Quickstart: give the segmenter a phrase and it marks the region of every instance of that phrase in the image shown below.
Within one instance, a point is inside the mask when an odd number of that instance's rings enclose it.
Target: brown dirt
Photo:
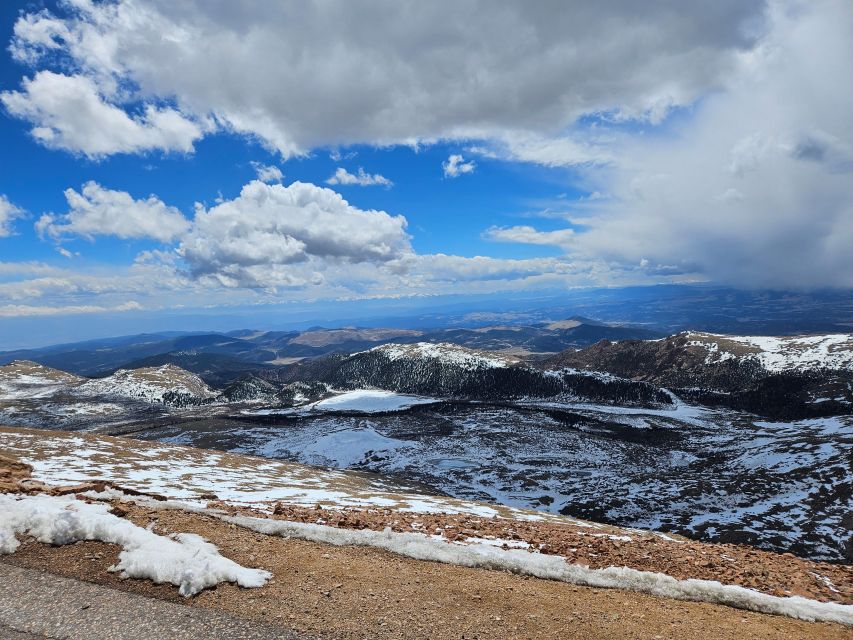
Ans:
[[[336,639],[377,638],[457,638],[575,638],[708,640],[712,638],[747,639],[849,639],[851,631],[841,625],[803,622],[781,617],[750,613],[716,605],[674,601],[626,591],[585,588],[504,573],[406,559],[383,551],[358,547],[336,547],[257,534],[206,516],[176,511],[154,511],[128,504],[127,517],[142,527],[154,522],[156,533],[193,532],[210,539],[224,555],[246,566],[261,566],[272,571],[275,577],[262,589],[246,590],[228,584],[202,593],[191,600],[182,600],[174,587],[137,580],[123,580],[105,570],[117,560],[118,547],[90,541],[56,548],[28,541],[13,555],[3,557],[1,562],[49,571],[192,606],[222,610],[234,615]]]
[[[847,604],[853,603],[853,566],[814,562],[786,554],[776,554],[741,545],[703,543],[684,539],[669,539],[647,532],[606,527],[587,528],[571,522],[532,521],[509,518],[487,518],[456,514],[422,514],[388,509],[326,508],[276,504],[272,514],[275,518],[300,522],[320,523],[340,528],[382,530],[388,527],[397,532],[439,533],[450,541],[465,541],[468,537],[523,541],[541,553],[561,555],[570,562],[597,568],[624,566],[640,570],[660,572],[680,579],[695,578],[721,581],[779,596],[795,595]],[[163,501],[163,496],[141,493],[109,481],[91,481],[73,486],[51,487],[30,478],[30,466],[0,454],[0,492],[49,493],[53,495],[64,495],[92,490],[101,493],[107,486],[119,489],[130,495],[143,495]],[[212,501],[209,506],[230,512],[263,517],[269,514]],[[617,539],[625,534],[631,537],[630,542]]]
[[[575,563],[597,568],[624,566],[640,570],[661,572],[680,579],[693,578],[715,580],[754,589],[777,596],[798,595],[815,599],[853,604],[853,566],[806,561],[791,554],[777,554],[756,549],[747,545],[711,544],[685,540],[669,540],[647,532],[622,530],[614,533],[628,534],[633,540],[625,541],[608,537],[595,530],[588,531],[577,525],[548,522],[482,518],[467,515],[423,514],[386,510],[310,508],[278,504],[273,517],[293,521],[314,523],[319,522],[341,528],[382,530],[389,526],[393,531],[437,533],[452,541],[463,541],[470,537],[491,538],[526,542],[542,553],[560,555]],[[228,509],[226,505],[214,503],[210,505]],[[825,580],[832,582],[830,589]]]

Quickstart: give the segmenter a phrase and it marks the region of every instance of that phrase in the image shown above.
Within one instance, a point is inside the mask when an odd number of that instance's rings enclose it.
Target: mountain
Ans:
[[[671,404],[673,399],[668,394],[648,384],[588,372],[551,370],[544,370],[528,365],[516,356],[470,349],[447,343],[420,343],[410,344],[387,344],[345,357],[333,357],[294,365],[276,377],[282,381],[322,382],[339,389],[378,388],[402,393],[476,400],[517,400],[537,398],[567,399],[646,406]]]
[[[662,337],[658,332],[642,328],[606,324],[578,316],[574,316],[569,319],[531,325],[512,324],[487,326],[472,328],[455,328],[438,330],[424,333],[419,341],[432,342],[447,342],[474,349],[483,349],[497,351],[509,351],[524,355],[555,353],[571,347],[580,348],[605,339],[613,340],[650,339]]]
[[[568,350],[544,361],[543,366],[550,369],[569,367],[605,372],[670,388],[681,396],[704,404],[724,406],[778,418],[804,418],[848,414],[853,407],[853,334],[831,334],[787,337],[735,336],[696,332],[683,332],[662,340],[610,342],[604,341],[580,351]]]
[[[196,375],[173,365],[117,371],[106,377],[91,380],[29,361],[15,361],[0,367],[0,423],[51,428],[91,428],[100,424],[111,424],[136,420],[152,420],[167,415],[172,409],[210,404],[219,395]]]
[[[0,399],[34,399],[52,395],[59,391],[78,386],[84,382],[84,378],[56,369],[33,362],[24,360],[17,360],[0,367]]]
[[[173,364],[198,374],[210,384],[223,386],[254,370],[288,365],[302,358],[314,358],[336,353],[353,353],[386,343],[411,343],[418,342],[451,343],[475,349],[511,351],[520,355],[537,355],[555,353],[570,347],[580,348],[603,339],[617,340],[657,338],[662,336],[650,330],[610,325],[575,316],[566,321],[533,325],[502,325],[466,328],[420,330],[401,328],[369,328],[349,327],[328,329],[315,326],[305,331],[264,331],[240,330],[227,333],[145,334],[0,353],[0,364],[25,359],[83,376],[104,376],[122,368],[126,369]]]
[[[142,400],[146,402],[170,404],[180,406],[190,404],[201,404],[213,400],[218,394],[200,378],[194,374],[171,364],[157,367],[148,367],[128,370],[124,369],[119,370],[107,377],[89,380],[80,385],[75,391],[79,396],[91,396],[115,397]]]
[[[126,369],[134,369],[167,365],[173,365],[197,375],[208,384],[218,388],[225,387],[240,377],[260,370],[275,368],[275,366],[261,362],[260,363],[243,360],[238,357],[216,353],[208,353],[192,351],[179,351],[160,354],[123,364],[121,368]],[[102,372],[108,375],[115,371]]]

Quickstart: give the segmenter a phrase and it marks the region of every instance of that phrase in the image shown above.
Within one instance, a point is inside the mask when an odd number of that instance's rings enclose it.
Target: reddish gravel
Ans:
[[[441,535],[452,542],[464,542],[470,538],[496,539],[527,544],[531,551],[562,556],[570,562],[597,568],[623,566],[640,570],[660,572],[680,579],[693,578],[713,580],[745,587],[778,596],[798,595],[818,600],[853,604],[853,566],[808,561],[791,555],[761,551],[745,545],[711,544],[660,536],[649,532],[602,526],[586,528],[579,524],[504,518],[487,518],[456,514],[428,514],[379,509],[305,507],[276,504],[272,518],[309,523],[318,523],[341,528],[383,530],[387,528],[400,532],[416,532]],[[0,492],[50,493],[55,495],[78,494],[90,490],[101,492],[107,487],[120,489],[131,495],[144,495],[107,481],[96,481],[68,487],[51,487],[30,479],[31,467],[0,455]],[[240,513],[257,517],[270,517],[268,513],[238,508],[222,502],[210,502],[207,506],[231,513]],[[116,515],[125,515],[127,508],[117,503],[113,507]],[[151,495],[146,497],[163,500],[162,496]]]
[[[853,566],[806,561],[791,554],[775,554],[744,545],[702,543],[681,538],[668,539],[648,532],[612,528],[612,538],[596,530],[588,531],[581,526],[543,521],[528,521],[499,518],[493,519],[464,515],[410,513],[389,510],[309,508],[279,504],[274,511],[273,518],[310,523],[318,522],[341,528],[382,530],[388,527],[395,531],[437,533],[452,541],[464,541],[469,538],[493,538],[523,542],[542,553],[564,556],[571,562],[597,568],[624,566],[640,570],[661,572],[680,579],[691,578],[707,579],[743,586],[778,596],[795,595],[847,604],[853,603]],[[212,502],[210,506],[228,509],[227,505]],[[631,536],[631,542],[618,539],[626,535]]]

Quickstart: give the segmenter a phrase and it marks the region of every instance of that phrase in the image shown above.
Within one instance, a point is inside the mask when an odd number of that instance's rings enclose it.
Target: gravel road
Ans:
[[[200,608],[183,606],[43,572],[0,564],[0,640],[161,640],[166,637],[175,640],[227,639],[232,640],[308,640],[308,636],[300,635],[275,627]]]

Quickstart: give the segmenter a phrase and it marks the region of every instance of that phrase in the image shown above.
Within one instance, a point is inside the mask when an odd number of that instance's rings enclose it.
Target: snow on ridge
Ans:
[[[211,398],[217,395],[200,377],[175,365],[167,364],[161,366],[136,369],[121,369],[104,378],[89,380],[78,388],[79,392],[86,394],[128,397],[161,403],[165,394],[171,392],[190,395],[202,398]]]
[[[84,540],[97,540],[122,546],[117,564],[108,569],[124,577],[149,579],[158,584],[169,583],[179,587],[179,594],[187,598],[222,582],[236,582],[240,587],[255,588],[263,586],[271,576],[268,571],[244,567],[220,555],[216,547],[196,534],[180,533],[165,537],[110,513],[108,504],[83,502],[72,496],[50,496],[46,495],[16,496],[0,494],[0,510],[5,515],[0,522],[0,554],[11,554],[21,545],[15,534],[31,535],[41,543],[62,545]]]
[[[16,360],[6,365],[0,366],[0,399],[39,398],[48,396],[64,388],[81,384],[85,379],[81,377],[28,360]]]
[[[436,360],[446,364],[454,365],[469,369],[498,368],[505,368],[516,364],[520,361],[516,358],[495,353],[476,351],[450,343],[439,343],[420,342],[409,344],[401,344],[391,343],[374,347],[363,353],[381,353],[393,361],[403,359],[422,358]]]
[[[707,350],[706,365],[737,358],[755,360],[768,371],[775,372],[821,368],[842,369],[853,369],[853,334],[824,334],[820,335],[775,337],[769,336],[738,336],[698,332],[685,332],[688,346],[702,347]]]

